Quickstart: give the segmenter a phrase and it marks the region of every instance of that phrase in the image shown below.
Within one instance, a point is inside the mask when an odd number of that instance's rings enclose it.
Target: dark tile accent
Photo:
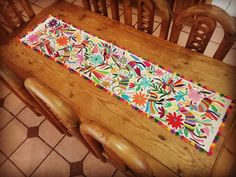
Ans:
[[[29,127],[27,133],[27,138],[30,138],[37,137],[39,133],[39,127],[37,126],[33,127]]]
[[[76,176],[79,175],[83,175],[83,162],[81,161],[77,161],[79,162],[74,162],[70,163],[70,177]]]
[[[1,98],[0,101],[0,107],[3,107],[4,106],[4,102],[5,98]]]

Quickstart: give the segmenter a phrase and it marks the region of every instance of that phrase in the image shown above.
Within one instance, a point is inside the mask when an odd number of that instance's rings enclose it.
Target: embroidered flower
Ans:
[[[196,102],[200,101],[201,97],[197,90],[196,90],[192,88],[190,89],[189,90],[188,96],[193,102],[197,103]]]
[[[58,23],[59,22],[55,19],[52,19],[52,20],[48,22],[49,27],[55,27]]]
[[[112,84],[107,81],[104,81],[100,84],[106,88],[110,87],[111,85]]]
[[[176,128],[181,128],[183,124],[183,122],[182,115],[177,115],[175,111],[172,115],[172,113],[170,113],[167,115],[165,116],[167,117],[166,120],[168,121],[168,125],[171,125],[173,128],[178,129]]]
[[[103,59],[101,55],[99,54],[92,54],[90,58],[90,61],[93,66],[95,66],[99,65],[103,63]]]
[[[117,58],[118,63],[122,65],[126,65],[128,61],[126,57],[124,56],[120,57]]]
[[[144,89],[149,87],[151,84],[151,79],[149,78],[144,78],[140,79],[140,80],[138,84],[139,85],[144,88]]]
[[[63,46],[67,45],[68,41],[68,38],[64,36],[62,36],[58,38],[57,39],[56,41],[59,46]]]
[[[28,38],[27,40],[31,43],[38,42],[38,38],[39,39],[37,35],[33,34],[31,34]]]
[[[156,75],[160,77],[164,76],[163,75],[163,73],[161,69],[157,69],[155,72]]]
[[[139,93],[135,93],[133,96],[133,103],[134,103],[139,106],[141,106],[145,105],[146,101],[147,101],[147,97],[145,96],[146,95],[140,92]]]

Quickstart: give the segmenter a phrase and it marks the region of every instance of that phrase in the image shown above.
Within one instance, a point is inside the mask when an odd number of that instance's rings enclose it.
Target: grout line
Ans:
[[[31,173],[29,176],[32,176],[41,165],[53,151],[53,149],[51,149],[51,150],[45,157],[38,165]]]
[[[46,9],[34,3],[31,4],[34,5],[42,9]]]
[[[71,4],[74,4],[77,0],[74,0],[74,1],[70,2]],[[68,2],[69,3],[69,2]]]
[[[28,106],[25,106],[15,115],[8,110],[8,109],[3,106],[3,108],[13,116],[13,118],[0,129],[0,132],[9,124],[15,119],[16,119],[16,116],[20,115],[18,114],[20,113]],[[17,119],[17,120],[18,120],[19,119]],[[20,122],[21,122],[21,121],[20,120]],[[24,124],[23,123],[23,125],[24,125]]]
[[[55,151],[56,152],[55,148],[62,140],[62,138],[63,140],[66,135],[63,136],[54,146],[55,147],[51,147],[51,145],[50,145],[38,135],[37,138],[38,138],[42,141],[47,145],[49,146],[51,150],[39,164],[32,172],[29,176],[32,176],[43,163],[51,153]],[[70,163],[65,159],[63,159],[67,161],[66,162]]]
[[[9,158],[8,160],[22,173],[25,177],[27,177],[27,176],[15,163]]]
[[[90,152],[89,149],[87,153],[81,161],[83,162]]]
[[[3,153],[5,152],[1,152],[5,155],[6,155],[7,159],[8,160],[23,174],[25,175],[23,176],[28,176],[14,163],[15,162],[11,160],[10,157],[24,144],[27,139],[27,136],[16,148],[12,153],[11,152],[9,156],[8,156],[5,154]]]
[[[3,154],[4,158],[5,156],[5,160],[1,163],[0,164],[0,168],[8,159],[8,158],[5,153],[3,153],[0,149],[0,153]]]
[[[39,1],[40,0],[35,0],[32,2],[29,3],[32,4],[33,4]]]
[[[114,177],[118,170],[117,167],[116,169],[113,173],[111,177]]]

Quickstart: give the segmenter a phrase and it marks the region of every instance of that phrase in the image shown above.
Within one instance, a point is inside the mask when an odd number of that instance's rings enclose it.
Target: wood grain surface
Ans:
[[[235,162],[235,150],[228,150],[228,147],[232,147],[235,143],[230,137],[235,137],[235,131],[231,131],[232,127],[235,123],[235,109],[232,110],[227,119],[220,139],[217,143],[213,155],[209,157],[205,152],[200,152],[190,145],[160,126],[156,124],[153,120],[149,120],[145,115],[134,110],[130,107],[103,91],[92,85],[87,81],[75,74],[71,73],[66,69],[29,48],[19,43],[16,36],[11,39],[0,46],[0,64],[6,65],[16,72],[18,76],[24,79],[33,76],[71,101],[75,106],[78,114],[82,122],[85,120],[94,120],[118,134],[124,137],[131,142],[150,157],[149,163],[153,170],[155,176],[205,176],[214,175],[214,171],[220,170],[223,171],[229,169],[233,163],[221,163],[229,158],[223,154],[225,151],[230,151],[230,157]],[[139,31],[110,19],[78,7],[72,5],[63,1],[59,2],[45,10],[35,17],[29,24],[18,36],[25,34],[44,18],[50,14],[69,22],[75,26],[77,26],[112,43],[125,48],[135,54],[172,70],[188,78],[207,86],[216,91],[232,97],[236,98],[236,68],[221,62],[181,47],[169,42]],[[216,167],[220,163],[221,170]],[[223,177],[229,174],[223,173]]]

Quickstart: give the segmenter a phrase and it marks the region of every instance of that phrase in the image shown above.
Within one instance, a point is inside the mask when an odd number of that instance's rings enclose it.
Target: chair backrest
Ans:
[[[156,9],[162,20],[161,23],[160,38],[167,39],[170,24],[171,20],[171,11],[168,3],[167,0],[137,0],[138,16],[138,24],[137,29],[151,34],[153,31],[154,16],[156,11]],[[133,0],[123,0],[124,18],[124,23],[127,25],[132,26],[132,4]],[[94,11],[104,16],[108,16],[107,11],[106,4],[106,0],[93,0],[92,2],[94,7]],[[119,0],[110,0],[111,11],[112,19],[118,21],[120,21],[119,12]],[[91,5],[89,1],[90,0],[82,0],[85,8],[91,10]]]
[[[33,98],[24,87],[24,79],[22,79],[9,68],[5,65],[0,65],[0,81],[7,87],[26,105],[38,116],[41,116],[42,109],[41,107]]]
[[[138,27],[137,25],[138,30],[140,30],[151,34],[153,31],[153,25],[155,13],[159,14],[161,18],[161,23],[160,38],[167,39],[170,24],[171,20],[171,11],[167,0],[137,0],[138,20]],[[124,16],[125,24],[132,26],[132,0],[124,0]]]
[[[29,3],[29,1],[25,0],[13,1],[15,0],[0,0],[0,14],[3,18],[4,20],[3,22],[1,21],[0,25],[5,26],[9,29],[9,28],[13,31],[20,26],[25,23],[25,21],[22,15],[22,11],[21,11],[17,8],[20,6],[24,7],[23,8],[26,12],[29,18],[30,19],[35,16],[35,14],[32,8]],[[10,33],[4,27],[1,27],[0,30],[2,31],[5,29],[5,33]],[[2,33],[4,32],[0,32]],[[17,3],[19,4],[16,4]]]
[[[189,17],[194,17],[192,26],[189,37],[186,44],[186,48],[191,49],[200,53],[204,53],[208,43],[216,27],[216,22],[219,22],[222,26],[224,30],[224,37],[215,53],[213,57],[222,61],[234,43],[236,39],[236,27],[235,20],[222,9],[214,5],[206,4],[199,4],[188,8],[182,11],[174,20],[170,37],[171,42],[177,43],[183,25],[185,20]]]
[[[113,133],[104,127],[100,125],[93,121],[88,121],[86,122],[82,122],[80,127],[80,131],[84,138],[91,147],[95,153],[98,158],[104,162],[109,161],[117,168],[127,175],[132,175],[144,177],[152,177],[152,171],[142,155],[135,148],[135,147],[124,138]]]
[[[107,10],[106,4],[106,0],[92,0],[92,2],[94,9],[95,12],[100,14],[104,16],[107,16],[108,15]],[[84,8],[87,8],[85,9],[91,10],[91,5],[89,0],[82,0],[82,1]]]
[[[78,126],[80,122],[79,118],[72,108],[70,103],[64,98],[61,96],[54,90],[48,87],[36,79],[34,78],[27,78],[24,83],[25,87],[28,91],[41,106],[47,113],[47,118],[53,122],[53,125],[56,125],[56,127],[61,127],[59,128],[65,132],[63,133],[70,134],[68,135],[73,134],[78,131]]]

